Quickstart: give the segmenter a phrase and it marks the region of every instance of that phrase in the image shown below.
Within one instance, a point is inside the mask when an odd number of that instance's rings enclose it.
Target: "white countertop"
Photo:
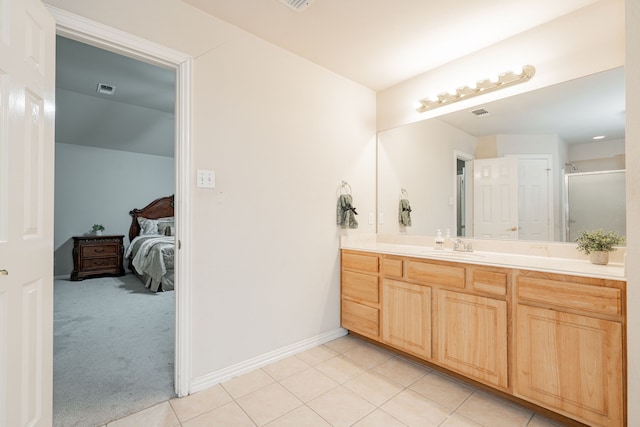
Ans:
[[[386,254],[456,262],[510,268],[516,268],[546,272],[616,280],[625,280],[625,273],[624,264],[611,262],[607,265],[594,265],[587,260],[580,259],[525,255],[483,251],[465,252],[458,252],[451,249],[437,250],[432,247],[406,244],[384,243],[369,239],[344,239],[341,243],[341,248]]]

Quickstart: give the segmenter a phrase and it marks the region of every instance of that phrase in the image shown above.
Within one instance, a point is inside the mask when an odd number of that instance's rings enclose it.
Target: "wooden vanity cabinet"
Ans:
[[[426,359],[431,359],[432,355],[431,304],[431,287],[387,279],[384,279],[383,283],[382,322],[382,340],[387,343],[399,349]]]
[[[508,270],[476,267],[457,263],[398,257],[382,255],[382,303],[381,307],[382,339],[385,343],[438,364],[484,383],[503,389],[508,388],[507,339],[507,304],[505,300],[508,283]],[[481,293],[490,295],[474,295],[470,293]],[[495,293],[496,299],[490,298]]]
[[[372,253],[342,250],[341,255],[341,324],[344,328],[374,339],[378,339],[380,334],[380,309],[379,286],[380,255]]]
[[[438,290],[438,362],[444,366],[479,381],[504,390],[508,389],[507,332],[507,302],[496,299],[443,290]]]
[[[594,427],[621,427],[625,425],[625,309],[626,281],[610,280],[409,257],[342,250],[342,323],[343,327],[544,408]]]
[[[438,364],[478,381],[506,391],[509,389],[508,362],[508,304],[506,297],[510,291],[510,270],[484,266],[464,265],[466,275],[463,290],[441,288],[437,290],[437,338]]]
[[[624,375],[623,315],[625,282],[532,272],[520,272],[517,276],[517,296],[515,344],[516,362],[515,395],[593,426],[624,426]]]

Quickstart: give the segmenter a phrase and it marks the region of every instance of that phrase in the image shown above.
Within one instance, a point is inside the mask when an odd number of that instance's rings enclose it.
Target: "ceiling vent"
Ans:
[[[286,5],[290,8],[298,12],[302,12],[304,10],[311,4],[313,0],[280,0],[280,2]]]
[[[490,114],[487,110],[483,108],[478,108],[480,109],[472,110],[471,113],[478,117],[484,117],[490,115]]]
[[[97,91],[98,93],[108,95],[113,95],[115,91],[115,86],[109,84],[99,83],[98,82]]]

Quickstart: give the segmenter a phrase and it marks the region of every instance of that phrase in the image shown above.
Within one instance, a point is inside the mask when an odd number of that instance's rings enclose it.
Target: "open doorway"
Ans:
[[[129,412],[172,397],[175,392],[175,299],[171,294],[153,295],[135,275],[88,278],[80,282],[69,282],[71,269],[75,269],[72,253],[74,236],[84,236],[95,223],[105,226],[104,235],[122,238],[124,247],[129,244],[128,232],[131,221],[129,210],[143,207],[157,198],[176,193],[175,128],[176,70],[159,67],[70,39],[57,36],[56,135],[55,254],[54,373],[54,425],[103,424]]]
[[[455,228],[457,237],[469,237],[473,236],[473,188],[472,182],[473,172],[473,155],[458,150],[454,150],[454,169],[455,173],[454,182],[454,198]]]

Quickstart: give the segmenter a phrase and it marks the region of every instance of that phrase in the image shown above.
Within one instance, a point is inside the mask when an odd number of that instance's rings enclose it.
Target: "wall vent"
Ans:
[[[98,83],[97,89],[96,91],[101,94],[112,95],[114,94],[116,88],[113,85],[101,83]]]
[[[480,109],[472,110],[471,113],[478,117],[484,117],[490,115],[490,114],[487,110],[483,108],[478,108]]]
[[[311,4],[313,0],[280,0],[280,2],[286,5],[290,8],[298,12],[302,12],[304,10]]]

